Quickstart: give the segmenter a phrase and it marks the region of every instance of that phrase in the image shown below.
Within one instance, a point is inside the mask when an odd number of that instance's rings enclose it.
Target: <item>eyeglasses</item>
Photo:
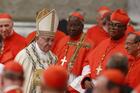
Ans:
[[[126,25],[119,23],[117,23],[109,22],[109,26],[120,28],[122,28],[126,27]]]
[[[125,42],[126,45],[132,45],[136,44],[136,42]]]

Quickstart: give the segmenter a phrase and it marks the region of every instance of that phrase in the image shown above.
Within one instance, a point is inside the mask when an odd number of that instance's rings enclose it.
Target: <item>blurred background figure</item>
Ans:
[[[12,61],[8,63],[7,63],[4,68],[2,75],[2,90],[3,92],[1,93],[18,93],[16,92],[20,93],[24,93],[22,92],[22,88],[24,81],[24,74],[22,66],[16,62]]]
[[[107,70],[102,73],[97,79],[95,87],[93,93],[131,93],[132,89],[128,87],[126,87],[126,85],[124,83],[125,79],[125,75],[119,70],[115,69],[109,69],[111,70]]]
[[[42,92],[43,93],[67,93],[68,81],[69,76],[67,71],[66,70],[66,69],[61,66],[57,65],[53,65],[51,66],[44,71],[42,76],[42,80],[41,83],[42,81],[41,85],[42,87],[41,86]]]
[[[104,24],[104,17],[108,14],[112,12],[110,8],[106,6],[102,6],[98,8],[100,9],[97,10],[97,19],[96,17],[97,23],[100,27],[101,26]]]
[[[106,39],[109,38],[108,29],[108,25],[110,21],[110,16],[112,11],[106,6],[102,6],[98,9],[97,16],[97,23],[92,26],[92,27],[87,30],[87,37],[93,41],[93,43],[94,41],[96,46],[101,42]]]
[[[128,71],[128,60],[127,56],[126,56],[121,53],[116,53],[112,55],[106,65],[106,68],[109,69],[117,69],[121,71],[123,73],[125,74],[123,75],[126,75]]]
[[[0,34],[3,38],[3,49],[1,53],[1,55],[7,55],[8,58],[7,58],[7,60],[0,61],[2,62],[1,63],[5,64],[7,61],[8,60],[11,60],[11,59],[15,58],[15,57],[19,51],[25,47],[26,45],[25,38],[18,34],[14,31],[13,26],[14,25],[12,17],[7,13],[0,13]],[[8,51],[8,56],[7,54]]]

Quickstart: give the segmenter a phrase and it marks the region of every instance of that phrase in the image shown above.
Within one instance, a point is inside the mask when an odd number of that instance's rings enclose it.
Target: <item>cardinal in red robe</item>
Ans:
[[[125,47],[129,55],[129,69],[126,77],[126,81],[125,79],[127,85],[129,85],[129,86],[134,88],[140,84],[140,78],[139,80],[140,74],[140,68],[139,70],[140,64],[140,32],[134,32],[136,33],[131,33],[127,36],[126,40]]]
[[[90,75],[84,78],[84,82],[82,81],[81,84],[82,82],[82,87],[84,88],[88,86],[90,85],[86,83],[85,83],[86,81],[90,81],[91,83],[89,84],[92,84],[96,82],[96,80],[95,80],[98,75],[100,75],[101,72],[104,71],[106,64],[111,55],[117,52],[119,52],[125,55],[127,55],[126,51],[124,47],[124,42],[126,37],[125,35],[125,31],[126,33],[128,23],[130,19],[126,12],[125,11],[121,9],[118,9],[112,13],[110,18],[111,22],[109,23],[108,32],[110,36],[110,38],[103,41],[92,51],[90,53],[85,60],[85,64],[86,63],[88,64],[86,65],[85,66],[89,65],[90,67],[90,71],[86,73],[90,73]],[[84,69],[84,68],[83,66],[83,71]],[[87,78],[88,77],[90,78]],[[92,82],[91,81],[92,79]]]
[[[5,64],[2,76],[2,93],[24,93],[22,91],[22,87],[24,80],[24,74],[23,69],[21,65],[14,61],[12,61],[10,62],[6,64]]]
[[[69,34],[60,41],[56,47],[55,46],[56,51],[54,51],[58,58],[58,60],[57,64],[61,65],[67,69],[67,70],[71,72],[70,73],[69,84],[71,84],[75,78],[82,74],[83,61],[88,53],[89,53],[90,50],[94,48],[94,44],[91,40],[87,38],[85,33],[83,33],[83,31],[84,23],[83,25],[84,20],[83,16],[78,12],[75,12],[71,14],[68,21],[68,29],[67,29]]]
[[[9,14],[5,13],[0,13],[0,36],[1,34],[4,40],[4,48],[1,55],[0,56],[5,56],[5,53],[9,59],[10,57],[11,59],[11,56],[14,58],[18,52],[26,46],[25,38],[18,34],[13,30],[13,23],[12,18]]]

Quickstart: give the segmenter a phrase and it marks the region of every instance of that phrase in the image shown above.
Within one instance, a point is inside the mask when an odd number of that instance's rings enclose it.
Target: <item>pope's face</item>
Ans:
[[[132,55],[134,55],[138,52],[139,48],[139,42],[135,43],[134,41],[136,37],[136,35],[134,34],[129,34],[126,39],[125,43],[125,47],[128,53]]]
[[[0,33],[4,39],[10,36],[13,28],[13,23],[11,19],[3,18],[5,19],[0,19]]]
[[[39,36],[37,40],[37,43],[40,49],[44,52],[48,52],[51,48],[54,42],[54,36],[45,36],[41,35],[43,36]]]
[[[69,19],[67,28],[69,36],[72,38],[80,35],[83,31],[83,24],[80,19],[79,19],[76,17],[71,16]]]
[[[119,22],[115,21],[110,21],[108,29],[109,34],[112,39],[117,40],[121,38],[123,36],[124,36],[126,28],[127,28],[127,25],[125,25]]]

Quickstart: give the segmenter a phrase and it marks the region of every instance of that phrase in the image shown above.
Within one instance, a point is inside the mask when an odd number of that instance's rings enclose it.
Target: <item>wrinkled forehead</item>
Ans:
[[[12,20],[7,18],[1,18],[0,20],[0,24],[11,23],[12,23]]]
[[[79,21],[80,22],[81,21],[78,17],[72,16],[69,17],[69,22],[74,21]]]
[[[83,21],[78,18],[79,17],[70,16],[68,22],[68,24],[72,24],[75,25],[79,24],[83,24]]]
[[[131,33],[133,34],[128,34],[127,39],[126,37],[126,41],[134,41],[135,37],[136,39],[136,34],[135,34]]]
[[[112,23],[117,24],[123,24],[120,22],[115,20],[111,20]]]
[[[107,10],[101,10],[103,11],[99,11],[98,13],[101,17],[102,16],[106,13],[107,13],[111,12]]]

